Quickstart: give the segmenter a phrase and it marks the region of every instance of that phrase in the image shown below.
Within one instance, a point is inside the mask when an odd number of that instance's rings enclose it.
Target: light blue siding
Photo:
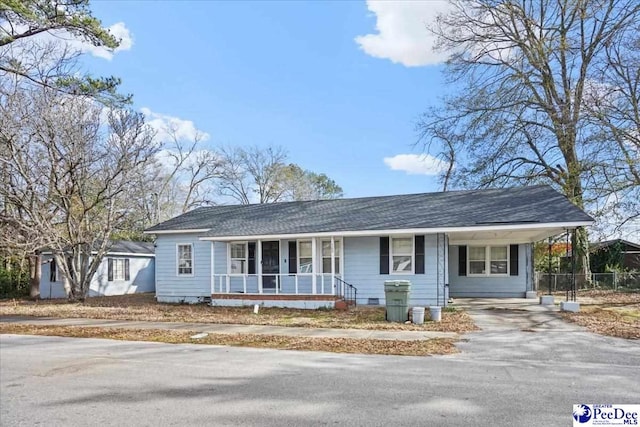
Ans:
[[[185,234],[183,235],[158,235],[156,239],[156,296],[159,301],[176,302],[194,302],[202,298],[211,296],[211,264],[212,246],[211,242],[199,240],[199,234]],[[177,244],[193,244],[194,272],[192,276],[177,275]],[[218,265],[218,259],[215,264]]]
[[[458,271],[458,246],[450,246],[449,251],[449,263],[450,295],[453,297],[466,297],[507,298],[511,297],[516,298],[524,297],[527,290],[530,289],[531,249],[531,245],[527,244],[520,244],[518,251],[518,276],[485,276],[479,277],[475,276],[459,276]],[[490,242],[479,242],[478,245],[490,245]]]
[[[149,292],[154,292],[155,288],[155,282],[154,271],[155,261],[153,257],[138,256],[130,255],[108,255],[103,259],[90,284],[88,296],[107,296]],[[42,264],[40,287],[40,297],[44,299],[66,298],[66,294],[62,280],[50,282],[50,272],[52,255],[44,255],[42,259],[43,265]],[[129,259],[130,280],[108,281],[108,258]]]
[[[439,271],[437,240],[444,241],[444,235],[425,235],[425,274],[380,274],[380,237],[344,237],[344,280],[358,289],[358,304],[367,304],[369,298],[378,298],[381,305],[385,303],[384,282],[388,280],[409,280],[412,284],[410,296],[410,306],[423,306],[443,304],[444,283],[438,284],[438,276],[444,277],[445,271]]]

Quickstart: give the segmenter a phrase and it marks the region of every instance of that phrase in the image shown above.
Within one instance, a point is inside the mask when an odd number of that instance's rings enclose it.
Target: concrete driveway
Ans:
[[[463,340],[458,346],[463,353],[454,357],[478,360],[499,360],[517,363],[557,363],[564,364],[569,368],[581,363],[600,363],[607,362],[614,366],[640,366],[640,342],[596,335],[577,325],[565,321],[558,315],[558,308],[539,305],[536,300],[516,299],[456,299],[453,305],[465,309],[482,330],[465,335]]]

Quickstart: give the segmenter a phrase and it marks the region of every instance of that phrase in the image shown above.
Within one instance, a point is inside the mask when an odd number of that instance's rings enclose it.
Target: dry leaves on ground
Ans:
[[[585,327],[591,331],[603,335],[629,339],[640,339],[640,304],[633,304],[620,307],[594,306],[584,306],[579,313],[561,312],[561,316],[566,320],[573,322]]]
[[[46,326],[6,323],[0,323],[0,333],[7,334],[21,334],[89,338],[101,338],[132,341],[144,341],[161,342],[174,344],[183,343],[236,346],[293,350],[319,351],[346,353],[419,356],[452,354],[458,352],[452,339],[436,339],[409,341],[341,338],[317,338],[280,336],[256,334],[210,334],[200,339],[190,338],[198,332],[190,331],[134,329],[93,327],[55,326]]]
[[[469,315],[460,309],[452,310],[446,309],[442,311],[442,321],[438,323],[428,321],[423,325],[419,325],[385,322],[385,307],[353,307],[346,311],[330,310],[312,310],[269,308],[261,308],[258,315],[253,314],[253,307],[213,307],[203,304],[194,305],[162,304],[156,302],[153,294],[136,294],[121,296],[88,298],[85,303],[69,303],[65,301],[46,301],[8,300],[0,301],[0,316],[26,316],[68,318],[89,318],[119,320],[209,323],[247,324],[317,328],[344,328],[378,330],[410,330],[452,332],[463,333],[477,329]]]

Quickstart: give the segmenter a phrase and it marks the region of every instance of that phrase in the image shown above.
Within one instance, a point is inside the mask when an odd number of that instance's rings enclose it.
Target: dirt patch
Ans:
[[[81,338],[101,338],[132,341],[147,341],[177,344],[187,343],[194,344],[236,346],[293,350],[320,351],[344,353],[420,356],[453,354],[458,352],[452,339],[435,339],[412,341],[363,339],[293,337],[256,334],[211,334],[199,339],[191,338],[197,331],[156,330],[90,327],[56,326],[47,326],[0,323],[0,334],[21,334],[72,337]]]
[[[166,304],[157,303],[152,294],[136,294],[134,295],[89,298],[85,303],[69,303],[65,301],[44,301],[10,300],[0,301],[0,316],[25,316],[67,318],[86,318],[120,320],[174,322],[292,326],[312,328],[337,328],[379,330],[409,330],[465,333],[477,329],[470,316],[461,309],[446,309],[442,311],[442,322],[427,321],[422,325],[385,322],[385,307],[355,307],[346,311],[332,310],[313,310],[266,308],[261,308],[258,315],[253,314],[253,307],[212,307],[204,304],[192,305]]]

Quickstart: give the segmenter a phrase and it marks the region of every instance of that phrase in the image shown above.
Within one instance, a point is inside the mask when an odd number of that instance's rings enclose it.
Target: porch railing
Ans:
[[[357,288],[338,277],[335,277],[338,284],[337,289],[338,287],[339,296],[349,304],[357,305]]]
[[[260,275],[254,274],[214,274],[211,289],[211,294],[220,293],[276,294],[313,295],[343,295],[341,282],[343,283],[338,275],[332,280],[332,274],[310,274],[262,274],[262,283],[260,283]]]

